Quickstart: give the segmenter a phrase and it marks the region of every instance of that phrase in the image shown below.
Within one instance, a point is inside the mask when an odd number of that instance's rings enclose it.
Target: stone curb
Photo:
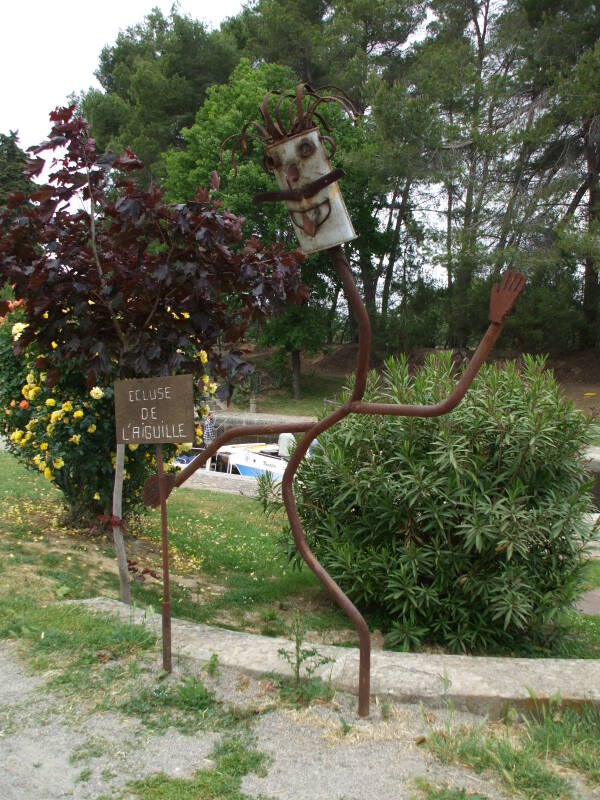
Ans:
[[[423,703],[425,707],[442,708],[451,703],[455,709],[501,719],[510,707],[521,711],[534,709],[535,702],[542,703],[559,694],[563,705],[579,705],[590,702],[600,707],[600,660],[537,659],[410,654],[377,651],[372,653],[371,670],[371,696],[397,703]],[[291,676],[291,670],[278,654],[280,647],[293,653],[293,643],[289,640],[233,631],[172,618],[172,643],[174,660],[183,657],[200,667],[214,654],[218,655],[219,663],[256,677],[269,673]],[[358,649],[333,646],[318,646],[319,653],[330,657],[334,662],[321,668],[317,673],[336,689],[356,694],[358,681]],[[106,597],[76,601],[96,611],[118,615],[123,620],[146,625],[161,636],[161,617],[153,611],[130,606]]]

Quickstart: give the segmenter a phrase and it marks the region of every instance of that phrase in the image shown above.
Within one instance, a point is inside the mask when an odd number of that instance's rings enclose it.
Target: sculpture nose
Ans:
[[[295,163],[287,167],[286,174],[288,185],[292,186],[292,184],[298,181],[300,176],[299,171]]]

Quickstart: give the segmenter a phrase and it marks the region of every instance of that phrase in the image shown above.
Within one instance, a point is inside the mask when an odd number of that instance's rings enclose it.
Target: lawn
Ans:
[[[308,629],[342,642],[356,642],[355,632],[309,570],[293,571],[287,568],[283,547],[278,545],[284,518],[271,518],[264,515],[258,501],[248,498],[180,488],[172,494],[168,504],[170,553],[174,579],[172,583],[173,616],[271,635],[286,635],[297,610],[301,611]],[[91,536],[72,530],[60,523],[60,494],[39,473],[27,471],[8,452],[0,452],[0,509],[3,521],[0,527],[0,570],[3,559],[26,566],[40,576],[56,581],[60,598],[81,598],[99,595],[118,596],[118,582],[110,534]],[[158,511],[153,511],[135,525],[136,538],[128,539],[128,557],[136,563],[138,578],[131,583],[134,602],[161,610],[161,583],[147,574],[142,582],[138,577],[145,567],[160,576],[160,516]]]
[[[346,377],[325,376],[314,372],[302,374],[301,383],[301,397],[297,401],[292,398],[290,388],[273,388],[261,391],[258,396],[257,403],[257,411],[263,413],[282,414],[308,416],[321,416],[324,411],[330,411],[337,403],[336,399],[349,381]],[[233,406],[241,410],[247,410],[247,405],[239,402]]]
[[[297,611],[301,614],[311,639],[328,643],[357,644],[354,629],[306,568],[299,572],[288,569],[281,540],[285,517],[266,517],[255,499],[180,488],[169,499],[169,536],[172,571],[172,616],[268,635],[289,635]],[[59,493],[36,472],[26,471],[9,453],[0,451],[0,571],[3,564],[18,565],[41,580],[52,580],[56,597],[68,599],[98,596],[118,597],[118,581],[110,534],[92,536],[61,526]],[[131,585],[135,603],[161,609],[160,554],[160,519],[158,511],[152,511],[135,526],[135,538],[129,536],[128,553],[138,571]],[[569,611],[562,621],[564,634],[534,646],[526,639],[509,653],[499,652],[493,655],[600,658],[600,618]],[[585,575],[585,589],[600,587],[600,562],[590,562]],[[371,630],[381,626],[381,620],[366,614]],[[156,572],[156,579],[148,574],[140,581],[140,574],[145,568]]]

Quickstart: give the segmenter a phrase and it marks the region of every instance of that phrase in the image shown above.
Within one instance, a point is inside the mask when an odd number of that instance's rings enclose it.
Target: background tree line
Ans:
[[[486,324],[489,284],[508,266],[526,272],[529,287],[508,327],[505,342],[524,350],[566,351],[597,346],[599,337],[600,189],[600,9],[590,0],[373,0],[257,0],[213,31],[174,10],[167,18],[157,9],[101,51],[97,73],[102,89],[83,93],[79,101],[100,150],[132,148],[144,162],[143,184],[159,183],[171,201],[188,201],[218,166],[221,143],[257,115],[257,105],[267,90],[293,87],[300,79],[317,86],[333,84],[348,94],[363,115],[356,127],[334,110],[328,113],[338,145],[336,160],[348,173],[341,187],[359,236],[347,249],[375,331],[374,346],[380,353],[421,345],[470,346]],[[265,332],[265,339],[293,352],[355,332],[342,291],[322,254],[308,259],[302,270],[312,295],[303,310],[290,309],[288,322]],[[228,151],[224,153],[219,194],[231,210],[246,217],[246,233],[256,232],[269,241],[293,242],[293,233],[284,208],[252,206],[251,196],[273,186],[262,170],[260,146],[250,147],[235,179]],[[12,136],[0,140],[0,177],[3,185],[19,155]]]

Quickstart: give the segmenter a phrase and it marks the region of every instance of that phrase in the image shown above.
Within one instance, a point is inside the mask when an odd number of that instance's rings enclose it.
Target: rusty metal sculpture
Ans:
[[[370,685],[370,636],[368,626],[359,611],[313,555],[306,541],[294,497],[293,482],[297,470],[315,438],[350,414],[432,417],[448,414],[461,401],[501,333],[508,315],[526,284],[521,273],[510,271],[505,273],[500,284],[494,285],[490,303],[490,324],[478,347],[453,391],[443,402],[427,406],[364,402],[371,338],[370,322],[341,244],[356,238],[336,181],[343,176],[343,169],[332,170],[324,145],[326,141],[335,152],[335,143],[314,124],[315,117],[324,129],[329,130],[316,109],[323,103],[338,102],[350,116],[356,115],[349,99],[339,95],[322,95],[302,83],[294,95],[267,95],[259,108],[264,124],[254,121],[245,125],[233,150],[232,160],[238,148],[245,153],[247,132],[253,125],[266,141],[264,168],[276,175],[281,191],[256,195],[254,202],[285,201],[304,252],[328,251],[358,325],[359,341],[355,381],[351,397],[333,412],[314,424],[240,426],[231,429],[217,439],[176,476],[168,476],[166,494],[183,483],[225,443],[235,438],[255,434],[290,432],[303,434],[286,468],[282,482],[282,494],[296,548],[303,559],[335,601],[352,621],[360,638],[358,712],[360,716],[368,716]],[[145,485],[144,498],[147,504],[159,505],[157,476],[152,476]],[[282,116],[282,103],[287,96],[292,101],[287,110],[291,124],[286,129]],[[276,96],[275,107],[271,115],[270,103]]]

